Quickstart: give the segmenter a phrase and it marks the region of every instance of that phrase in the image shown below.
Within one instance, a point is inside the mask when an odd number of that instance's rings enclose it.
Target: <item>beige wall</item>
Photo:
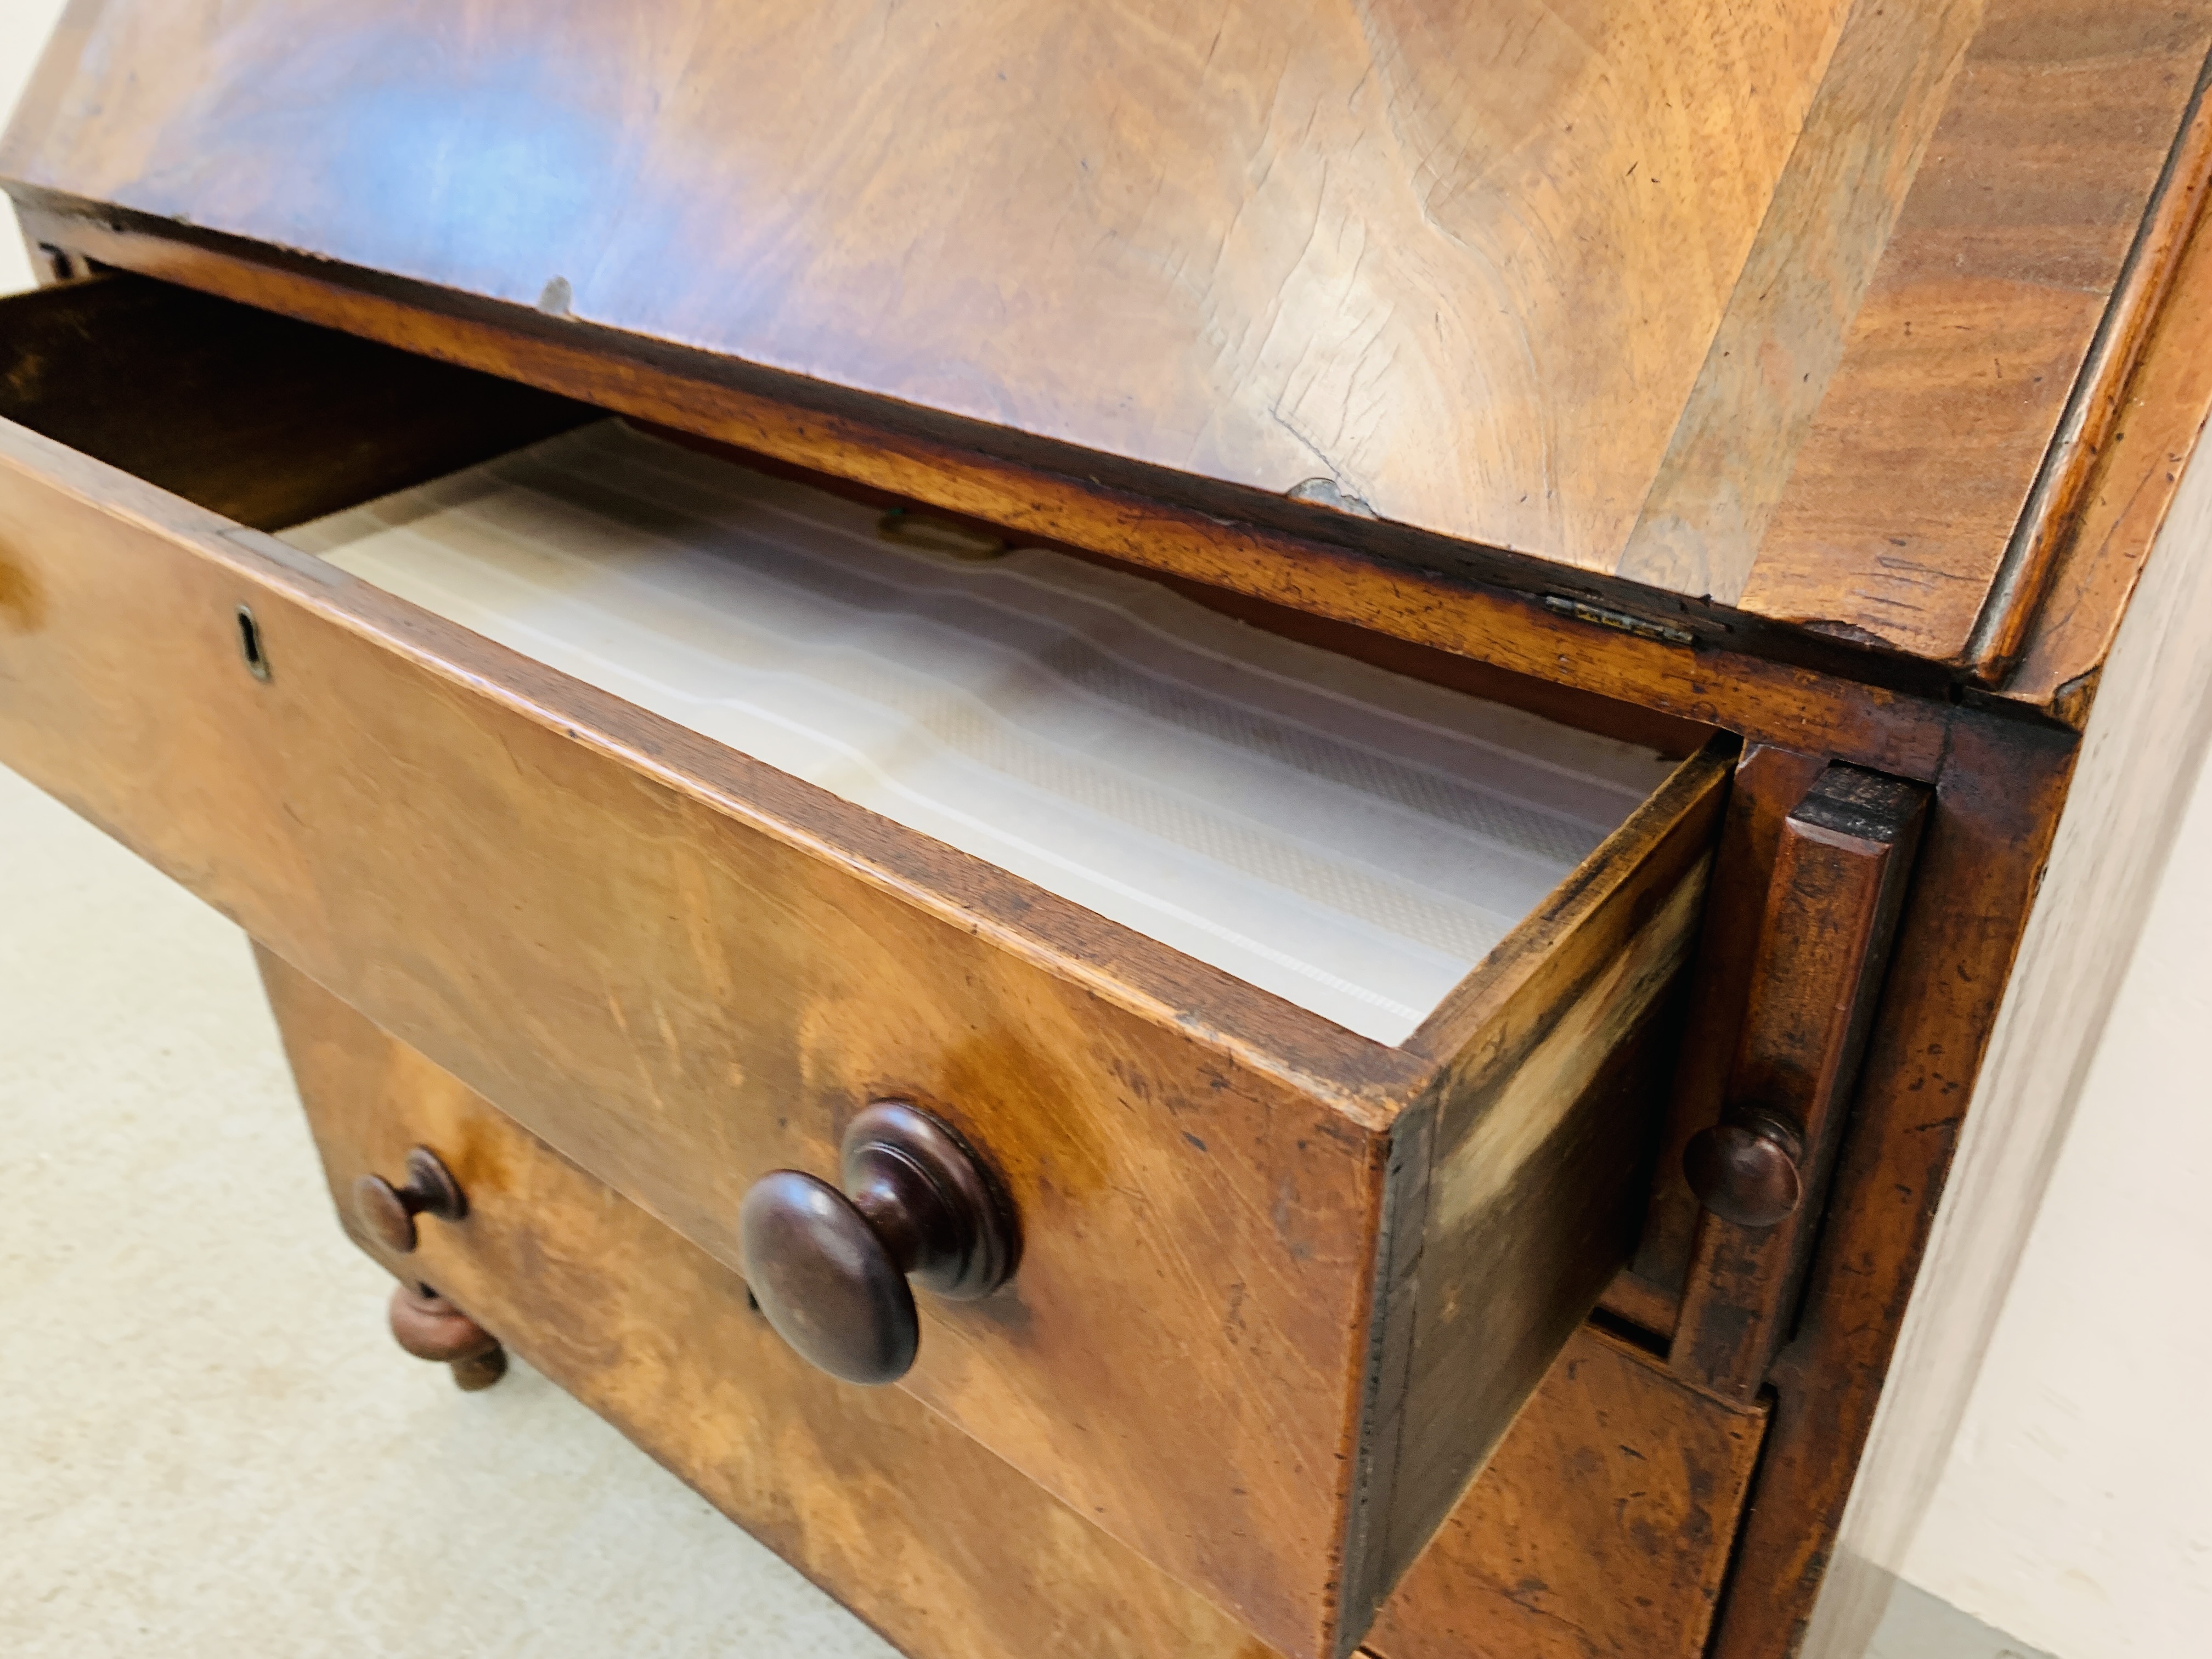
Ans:
[[[2201,775],[2081,1096],[1932,1502],[1899,1565],[1903,1577],[2061,1659],[2170,1659],[2212,1650],[2212,1432],[2205,1412],[2212,1382],[2212,1324],[2204,1303],[2212,1279],[2212,1075],[2204,1060],[2212,1025],[2212,773]]]

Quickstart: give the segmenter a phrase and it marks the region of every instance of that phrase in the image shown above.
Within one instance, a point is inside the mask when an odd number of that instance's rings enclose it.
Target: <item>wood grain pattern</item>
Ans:
[[[1269,1659],[1266,1645],[896,1392],[826,1389],[767,1332],[726,1269],[556,1155],[455,1080],[264,950],[258,957],[339,1211],[357,1243],[398,1273],[433,1277],[550,1375],[917,1659],[1025,1659],[1047,1651],[1081,1659]],[[1671,1380],[1654,1359],[1600,1332],[1573,1337],[1475,1487],[1390,1601],[1368,1645],[1384,1659],[1586,1659],[1590,1653],[1686,1659],[1700,1649],[1764,1426],[1764,1408],[1733,1412]],[[477,1198],[471,1219],[405,1260],[384,1255],[342,1202],[351,1180],[419,1141],[447,1149]]]
[[[660,0],[617,13],[589,4],[262,0],[210,11],[92,0],[72,10],[0,154],[0,167],[26,201],[68,198],[399,276],[514,317],[542,316],[997,432],[1084,476],[1128,465],[1514,553],[1528,583],[1548,563],[1960,665],[1989,594],[2005,635],[2033,597],[2007,577],[2006,549],[2101,325],[2212,38],[2212,0],[1929,0],[1910,6],[1516,0],[1447,15],[1395,0],[1241,1],[1210,14],[1132,0],[1068,16],[1042,1],[959,17],[887,15],[858,0],[794,12]]]
[[[210,14],[115,0],[80,10],[0,159],[15,179],[528,306],[558,281],[568,315],[1277,495],[1311,479],[1390,520],[1601,568],[1617,554],[1796,136],[1848,1],[1505,1],[1459,11],[1389,0],[1244,0],[1200,10],[1154,0],[890,14],[866,0],[733,9],[702,0],[523,6],[518,0],[259,0]]]
[[[1723,1121],[1749,1111],[1780,1121],[1792,1136],[1800,1199],[1774,1225],[1741,1225],[1710,1206],[1699,1224],[1669,1360],[1680,1375],[1737,1402],[1753,1399],[1784,1338],[1824,1209],[1828,1176],[1843,1135],[1861,1050],[1871,1024],[1928,804],[1924,790],[1848,767],[1830,766],[1781,824]]]
[[[1402,544],[1370,553],[1325,538],[1365,526],[1339,514],[1310,514],[1295,533],[1216,507],[1194,507],[1035,468],[635,357],[623,337],[562,330],[558,337],[436,310],[434,293],[402,300],[345,285],[325,270],[269,264],[229,249],[43,211],[27,216],[39,234],[91,252],[103,263],[552,390],[668,428],[702,434],[747,453],[841,478],[1058,545],[1095,553],[1601,697],[1634,702],[1672,717],[1924,781],[1938,771],[1951,710],[1946,685],[1850,646],[1753,637],[1737,623],[1698,634],[1697,649],[1561,616],[1534,594],[1489,586],[1501,573],[1438,565],[1436,549]],[[1673,611],[1666,620],[1694,629],[1705,626],[1696,616]]]
[[[1960,1125],[2051,839],[2075,750],[2067,733],[1962,717],[1918,855],[1837,1166],[1825,1226],[1814,1253],[1792,1334],[1769,1372],[1774,1413],[1712,1648],[1713,1659],[1769,1659],[1795,1651],[1810,1617],[1942,1188]]]
[[[1674,591],[1734,599],[1743,592],[1844,351],[1850,324],[1863,301],[1967,45],[1984,15],[1984,0],[1943,0],[1943,3],[1854,7],[1688,401],[1618,568],[1620,574]]]
[[[2212,46],[2212,5],[2173,6],[2164,0],[1990,0],[1796,465],[1758,559],[1733,601],[1760,615],[1793,618],[1941,660],[1964,661],[1984,605],[1996,590],[2008,548],[2099,331]]]
[[[931,1303],[908,1392],[1294,1656],[1350,1644],[1419,1542],[1405,1517],[1443,1513],[1626,1252],[1634,1204],[1618,1172],[1647,1146],[1664,1064],[1645,1012],[1664,1000],[1697,918],[1693,890],[1727,766],[1696,757],[1454,994],[1447,1059],[1370,1043],[998,872],[554,673],[24,428],[0,426],[0,561],[29,625],[0,637],[0,754],[575,1160],[726,1263],[737,1261],[738,1200],[771,1167],[830,1170],[843,1125],[870,1098],[902,1096],[941,1115],[992,1157],[1021,1209],[1026,1249],[1016,1284],[982,1304]],[[1424,1294],[1483,1311],[1482,1399],[1404,1385],[1449,1326],[1419,1326],[1383,1246],[1427,1188],[1431,1121],[1515,1124],[1511,1170],[1450,1212],[1450,1237],[1478,1240],[1511,1215],[1515,1251],[1431,1251]],[[1559,1126],[1515,1110],[1504,1047],[1536,1061],[1544,1031],[1571,1017],[1592,1043]],[[1449,1484],[1409,1509],[1399,1502],[1401,1440]],[[269,672],[258,678],[239,657],[237,607],[252,607]]]
[[[1422,1027],[1407,1047],[1437,1066],[1420,1099],[1398,1125],[1377,1273],[1380,1392],[1390,1407],[1371,1425],[1365,1462],[1374,1470],[1355,1530],[1370,1578],[1347,1592],[1360,1602],[1387,1591],[1454,1508],[1544,1369],[1581,1322],[1630,1253],[1677,1033],[1676,1000],[1702,907],[1730,756],[1718,743],[1685,765],[1620,833],[1637,855],[1589,862]]]
[[[550,1150],[452,1078],[264,950],[258,959],[339,1213],[357,1243],[405,1281],[427,1280],[915,1659],[1272,1659],[1273,1650],[1215,1607],[1163,1574],[903,1393],[834,1387],[796,1358],[746,1304],[744,1285],[730,1270]],[[356,1226],[343,1200],[351,1182],[422,1142],[450,1156],[472,1196],[471,1215],[405,1258],[389,1255]]]
[[[926,1307],[921,1360],[902,1387],[1181,1576],[1204,1582],[1291,1654],[1327,1649],[1359,1386],[1389,1077],[1411,1065],[1135,939],[1056,900],[390,601],[370,587],[260,544],[0,428],[0,542],[18,582],[43,595],[43,626],[0,641],[0,755],[576,1159],[725,1262],[735,1265],[742,1193],[771,1168],[832,1169],[843,1123],[869,1099],[897,1095],[931,1107],[991,1153],[1016,1196],[1028,1242],[1018,1282],[988,1303]],[[233,615],[251,605],[273,672],[264,685],[239,662]]]
[[[2191,109],[2082,367],[1965,653],[1976,679],[1984,685],[2000,684],[2010,677],[2037,619],[2060,548],[2074,531],[2080,510],[2098,472],[2100,455],[2116,431],[2132,375],[2162,312],[2212,185],[2212,106],[2203,98],[2210,63],[2200,75]]]
[[[2200,215],[2108,438],[2100,447],[2081,506],[2054,554],[2046,596],[2039,607],[2017,670],[2003,686],[2004,696],[2028,707],[2053,707],[2077,728],[2087,722],[2102,669],[2212,408],[2212,229]]]
[[[1656,1360],[1592,1328],[1573,1338],[1478,1481],[1386,1605],[1367,1644],[1376,1659],[1698,1659],[1706,1646],[1740,1513],[1762,1443],[1765,1407],[1733,1410],[1669,1377]]]

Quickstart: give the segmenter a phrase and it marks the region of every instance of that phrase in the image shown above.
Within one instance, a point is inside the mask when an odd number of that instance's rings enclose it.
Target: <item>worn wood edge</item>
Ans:
[[[1895,1571],[1933,1498],[2099,1042],[2212,736],[2212,469],[2200,454],[2187,471],[2112,650],[2044,877],[1973,1091],[1958,1148],[1837,1538],[1837,1556]],[[1867,1604],[1865,1575],[1851,1573],[1816,1606],[1803,1650],[1807,1659],[1858,1659],[1881,1608]]]
[[[1389,1138],[1378,1218],[1372,1235],[1367,1345],[1356,1397],[1350,1404],[1352,1478],[1336,1590],[1337,1629],[1336,1659],[1341,1659],[1364,1637],[1395,1583],[1389,1557],[1391,1532],[1418,1331],[1419,1269],[1425,1249],[1437,1111],[1433,1099],[1401,1114]]]
[[[1532,992],[1550,998],[1566,992],[1561,975],[1595,973],[1595,966],[1563,966],[1559,947],[1613,905],[1626,887],[1667,885],[1711,846],[1739,745],[1734,737],[1723,733],[1678,765],[1663,785],[1593,852],[1450,993],[1402,1045],[1404,1051],[1439,1066],[1458,1066],[1504,1006]]]
[[[1461,985],[1406,1046],[1434,1065],[1423,1096],[1392,1124],[1370,1279],[1368,1348],[1352,1421],[1358,1425],[1340,1583],[1341,1632],[1356,1642],[1416,1553],[1401,1550],[1394,1536],[1399,1469],[1419,1340],[1419,1268],[1427,1253],[1443,1105],[1448,1092],[1484,1087],[1518,1066],[1584,1003],[1620,992],[1607,972],[1628,958],[1634,939],[1662,922],[1686,891],[1694,908],[1737,746],[1731,738],[1717,737],[1678,766],[1662,786]],[[1564,944],[1599,927],[1626,932],[1620,950],[1600,951],[1593,961],[1562,963]],[[1516,1043],[1495,1040],[1498,1017],[1507,1006],[1540,1004],[1558,1017],[1532,1022]],[[1676,968],[1686,960],[1695,927],[1684,926]],[[1468,1069],[1463,1049],[1483,1049],[1481,1062]],[[1650,1012],[1647,995],[1630,1012],[1639,1021]]]
[[[1426,1071],[1419,1058],[1370,1041],[975,859],[883,819],[395,599],[360,579],[10,422],[0,421],[0,465],[88,510],[174,543],[250,581],[276,588],[319,618],[392,653],[435,678],[562,735],[753,831],[768,836],[1127,1012],[1223,1052],[1249,1071],[1316,1098],[1365,1133],[1381,1132],[1418,1091]],[[865,847],[872,839],[889,848],[927,847],[933,868],[958,874],[958,886],[921,879]],[[800,811],[779,811],[758,798],[771,781]],[[1112,953],[1071,948],[1077,937],[1108,942]]]
[[[1898,9],[1854,4],[1844,16],[1802,127],[1616,566],[1621,575],[1732,598],[1742,592],[1863,301],[1982,15],[1982,0],[1950,0]],[[1861,144],[1873,132],[1887,165],[1870,166]],[[1893,174],[1905,182],[1893,194],[1881,187]]]
[[[1733,746],[1719,739],[1677,769],[1675,799],[1653,806],[1639,844],[1644,855],[1596,867],[1566,930],[1518,963],[1539,970],[1505,973],[1455,1051],[1439,1065],[1425,1098],[1395,1124],[1372,1292],[1365,1387],[1358,1407],[1358,1476],[1347,1531],[1342,1632],[1361,1634],[1511,1425],[1513,1411],[1470,1419],[1471,1399],[1440,1395],[1434,1385],[1449,1329],[1424,1329],[1424,1303],[1438,1293],[1437,1274],[1480,1271],[1449,1248],[1499,1218],[1547,1202],[1545,1181],[1566,1166],[1545,1163],[1545,1152],[1566,1136],[1577,1178],[1606,1166],[1622,1206],[1617,1256],[1604,1262],[1547,1261],[1544,1271],[1572,1269],[1575,1282],[1552,1279],[1540,1317],[1481,1327],[1505,1330],[1515,1346],[1514,1377],[1584,1321],[1618,1277],[1633,1244],[1632,1206],[1649,1184],[1648,1148],[1639,1138],[1589,1134],[1603,1114],[1619,1115],[1620,1079],[1669,1043],[1657,1030],[1692,952]],[[1470,1431],[1443,1477],[1408,1445],[1455,1422]],[[1583,1214],[1571,1229],[1581,1256],[1606,1232]],[[1415,1472],[1429,1478],[1424,1491],[1408,1485]]]
[[[1924,596],[1947,585],[1961,586],[1956,606],[1910,605],[1906,621],[1874,593],[1886,561],[1874,543],[1891,534],[1899,501],[1892,486],[1822,476],[1818,457],[1838,461],[1869,450],[1863,405],[1912,409],[1910,422],[1888,428],[1894,436],[1979,426],[1975,383],[1941,372],[1942,353],[1925,360],[1931,373],[1888,374],[1886,342],[1925,318],[1919,307],[1958,275],[2023,297],[2075,295],[2079,307],[2050,338],[2063,349],[2051,392],[2008,435],[2001,462],[2005,493],[2025,504],[2060,426],[2067,399],[2119,281],[2187,111],[2189,77],[2202,64],[2174,58],[2183,84],[2130,173],[2117,243],[2097,249],[2095,273],[2070,282],[2020,268],[2017,260],[1971,275],[1957,257],[1958,236],[1982,222],[1979,204],[2018,192],[2029,200],[2058,189],[2112,197],[2111,151],[2101,144],[2075,145],[2058,130],[2027,146],[1992,126],[1991,111],[2023,107],[1984,97],[1977,88],[1984,68],[2001,76],[2024,39],[2063,40],[2066,8],[2050,0],[1986,0],[1966,56],[1863,301],[1796,470],[1741,592],[1726,597],[1753,611],[1950,666],[1965,690],[1978,687],[1966,659],[1968,642],[2019,517],[2018,506],[1991,505],[1966,538],[1954,514],[1932,516],[1945,525],[1914,587]],[[1838,534],[1857,536],[1872,560],[1862,560],[1851,609],[1822,617],[1812,609],[1840,597],[1832,559]],[[2138,106],[2156,90],[2128,76],[2139,57],[2067,58],[2069,70],[2127,89]],[[1965,317],[2002,321],[2005,306],[1968,306]],[[1987,229],[2000,246],[2011,227],[1999,216]],[[1947,327],[1983,337],[1972,320]],[[1946,486],[1931,475],[1919,487],[1932,494]],[[1880,518],[1864,508],[1885,502]]]
[[[2075,529],[2099,465],[2126,405],[2126,392],[2172,286],[2212,184],[2212,112],[2205,96],[2212,78],[2212,57],[2200,69],[2182,122],[2146,213],[2061,416],[2061,420],[1961,655],[1975,682],[1988,688],[2001,685],[2018,665],[2066,537]]]
[[[2212,374],[2202,367],[2212,357],[2212,213],[2200,213],[2129,386],[2111,438],[2102,447],[2080,514],[2057,546],[2045,592],[2031,619],[2018,667],[2000,689],[2003,698],[2047,712],[2078,731],[2087,723],[2100,673],[2212,410]]]
[[[1792,1010],[1790,991],[1828,965],[1846,969],[1837,1002],[1820,1006],[1847,1014],[1843,1024],[1828,1026],[1818,1070],[1785,1065],[1784,1076],[1804,1074],[1814,1085],[1802,1106],[1803,1200],[1796,1212],[1769,1229],[1746,1229],[1706,1209],[1696,1231],[1670,1361],[1674,1375],[1712,1397],[1747,1403],[1757,1396],[1784,1340],[1820,1232],[1922,836],[1931,807],[1930,792],[1914,785],[1830,766],[1784,817],[1752,969],[1752,994],[1729,1071],[1728,1098],[1753,1100],[1771,1070],[1777,1024],[1786,1054],[1804,1028],[1807,1011]],[[1809,885],[1821,900],[1800,908],[1797,900]]]
[[[1384,559],[1319,537],[1340,515],[1304,507],[1297,533],[1045,470],[613,354],[623,338],[568,324],[523,332],[513,322],[446,313],[347,283],[340,268],[291,269],[269,251],[186,231],[137,226],[133,216],[19,188],[18,213],[31,234],[98,261],[495,374],[988,522],[1486,662],[1506,670],[1790,747],[1822,749],[1872,768],[1926,780],[1940,768],[1953,679],[1935,665],[1741,616],[1723,617],[1682,597],[1625,584],[1613,594],[1596,573],[1543,566],[1520,587],[1440,569],[1428,539]],[[1691,630],[1694,646],[1659,636],[1661,627]]]
[[[1630,906],[1632,933],[1563,1004],[1509,1021],[1512,1042],[1494,1051],[1494,1062],[1440,1088],[1431,1142],[1412,1337],[1389,1530],[1382,1556],[1390,1587],[1410,1566],[1480,1474],[1562,1345],[1589,1317],[1633,1252],[1676,1033],[1672,1018],[1694,941],[1711,863],[1701,858],[1680,875],[1656,907]],[[1508,1260],[1543,1296],[1531,1309],[1485,1287],[1491,1263]],[[1492,1367],[1489,1381],[1461,1369],[1468,1363]],[[1434,1329],[1423,1323],[1442,1308],[1446,1315]],[[1505,1395],[1518,1387],[1522,1396],[1504,1410]],[[1516,1256],[1532,1249],[1545,1259],[1539,1263]]]

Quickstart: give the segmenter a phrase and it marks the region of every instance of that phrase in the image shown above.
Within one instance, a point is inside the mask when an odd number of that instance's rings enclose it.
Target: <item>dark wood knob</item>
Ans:
[[[451,1222],[465,1217],[467,1205],[460,1187],[441,1161],[427,1148],[416,1146],[406,1155],[406,1184],[397,1187],[380,1175],[364,1175],[356,1182],[352,1194],[356,1217],[371,1236],[390,1250],[402,1255],[414,1252],[419,1241],[414,1217],[422,1212]]]
[[[449,1364],[456,1385],[466,1392],[489,1388],[504,1376],[507,1366],[503,1347],[496,1339],[428,1286],[402,1285],[394,1291],[388,1310],[394,1340],[408,1353],[420,1359]]]
[[[774,1328],[801,1356],[820,1369],[848,1382],[873,1386],[895,1382],[912,1366],[919,1344],[918,1316],[909,1279],[948,1299],[971,1299],[988,1295],[1011,1279],[1019,1249],[1012,1207],[989,1168],[952,1129],[921,1109],[900,1102],[876,1102],[855,1116],[842,1142],[842,1190],[799,1170],[775,1170],[755,1183],[742,1201],[739,1218],[744,1267],[752,1296]]]
[[[1723,1219],[1747,1228],[1771,1228],[1792,1213],[1802,1200],[1802,1139],[1789,1125],[1765,1115],[1736,1115],[1697,1133],[1684,1151],[1684,1174],[1705,1207]]]

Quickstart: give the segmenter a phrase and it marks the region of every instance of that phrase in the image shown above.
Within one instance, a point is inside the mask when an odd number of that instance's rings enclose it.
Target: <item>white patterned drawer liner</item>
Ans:
[[[285,533],[284,539],[432,612],[1005,870],[1380,1042],[1401,1042],[1490,949],[1667,777],[1671,764],[1656,754],[1285,640],[1212,612],[1158,584],[1041,550],[970,562],[882,539],[872,508],[672,445],[610,420]]]

